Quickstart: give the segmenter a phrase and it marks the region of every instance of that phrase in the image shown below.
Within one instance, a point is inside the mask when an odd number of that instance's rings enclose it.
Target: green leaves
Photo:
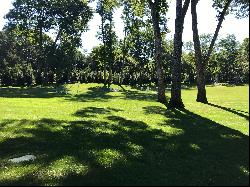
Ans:
[[[249,0],[213,0],[213,6],[219,13],[219,15],[222,11],[226,3],[230,1],[230,7],[227,13],[227,14],[231,13],[235,14],[236,18],[244,18],[249,16]]]
[[[52,30],[60,31],[62,33],[59,37],[67,36],[78,37],[82,32],[86,30],[88,21],[92,18],[93,14],[90,8],[85,0],[76,0],[72,1],[62,0],[52,0],[48,1],[42,0],[36,1],[38,0],[16,0],[13,4],[14,8],[7,14],[6,18],[8,19],[7,28],[10,29],[17,27],[22,30],[33,30],[35,31],[39,29],[43,32],[48,32]]]

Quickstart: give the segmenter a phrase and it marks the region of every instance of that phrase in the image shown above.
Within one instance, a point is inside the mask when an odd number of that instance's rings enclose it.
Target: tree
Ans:
[[[119,6],[118,2],[115,0],[101,0],[97,2],[97,6],[96,11],[98,12],[101,17],[101,32],[99,35],[99,39],[101,39],[103,43],[104,49],[105,62],[104,63],[104,85],[106,86],[107,82],[109,88],[112,82],[112,66],[114,62],[114,44],[116,40],[116,36],[114,31],[113,30],[114,25],[113,20],[113,13],[115,9]],[[106,71],[107,71],[107,60],[108,62],[109,72],[108,83],[107,80]]]
[[[162,38],[160,26],[161,18],[161,13],[167,11],[168,7],[167,3],[164,1],[154,1],[148,0],[149,7],[151,11],[151,17],[153,25],[154,30],[155,48],[155,59],[157,66],[158,89],[158,101],[164,104],[166,104],[165,88],[165,84],[163,70],[163,61],[162,63],[163,57]]]
[[[172,78],[171,97],[168,106],[170,108],[184,108],[184,105],[182,101],[181,94],[181,65],[182,47],[183,43],[182,41],[182,37],[184,26],[183,28],[184,23],[184,19],[190,3],[190,0],[185,0],[183,7],[182,4],[182,0],[176,0],[176,14],[175,27],[174,44],[174,48],[172,60]]]
[[[76,46],[80,44],[80,37],[82,32],[86,30],[88,21],[92,18],[92,14],[91,10],[86,2],[82,0],[66,1],[68,0],[53,0],[49,1],[43,0],[35,1],[37,0],[15,0],[13,3],[14,8],[10,10],[6,17],[8,21],[6,28],[9,31],[17,29],[20,31],[19,35],[24,35],[30,30],[34,31],[36,34],[33,35],[38,43],[39,49],[39,57],[38,62],[40,67],[40,71],[44,76],[44,82],[46,82],[47,76],[48,71],[46,62],[47,62],[44,46],[45,42],[44,38],[44,34],[52,30],[57,32],[53,45],[48,56],[49,58],[53,57],[56,47],[57,43],[59,39],[64,40],[63,37],[71,37],[72,45]]]
[[[45,31],[49,31],[51,24],[53,18],[47,13],[49,12],[48,7],[48,3],[44,0],[39,1],[29,0],[25,1],[21,0],[17,0],[13,2],[13,6],[14,8],[10,10],[6,17],[8,20],[8,22],[5,28],[10,32],[14,30],[19,32],[15,33],[15,35],[26,36],[23,38],[27,38],[30,30],[34,31],[36,34],[32,35],[36,38],[34,38],[38,44],[39,48],[39,54],[38,63],[41,69],[41,71],[45,61],[44,59],[43,42],[43,32]]]
[[[154,33],[152,24],[150,11],[145,1],[139,3],[135,3],[135,1],[123,0],[124,9],[123,10],[124,14],[122,18],[124,22],[124,30],[126,30],[126,34],[124,38],[125,43],[126,47],[122,47],[124,48],[123,55],[125,64],[123,65],[124,73],[123,71],[124,79],[124,83],[129,83],[130,85],[143,87],[147,84],[149,84],[157,82],[154,58],[154,51],[155,47],[154,42]]]
[[[124,37],[122,47],[122,61],[120,78],[119,85],[122,85],[123,84],[124,76],[124,68],[126,61],[126,56],[128,53],[126,40],[127,39],[129,23],[130,22],[129,17],[129,12],[131,8],[131,7],[130,3],[126,0],[123,0],[122,5],[123,3],[123,13],[122,18],[124,22]]]
[[[240,78],[242,71],[238,63],[237,62],[237,58],[239,51],[239,44],[237,40],[236,39],[235,35],[227,35],[226,37],[221,39],[218,44],[219,49],[218,62],[218,66],[220,67],[220,71],[219,76],[220,81],[224,82],[233,83],[239,83],[241,82]]]
[[[239,52],[236,60],[240,67],[242,71],[242,82],[249,83],[249,38],[245,38],[242,43],[239,47]]]
[[[206,86],[205,73],[208,63],[211,55],[217,38],[224,19],[227,14],[229,9],[234,10],[234,6],[241,4],[241,10],[246,9],[248,9],[249,3],[249,1],[241,0],[215,0],[213,6],[217,9],[219,13],[218,18],[218,23],[209,48],[206,55],[204,57],[202,54],[201,47],[198,30],[197,25],[197,13],[196,9],[197,9],[198,0],[191,0],[191,6],[192,22],[193,38],[195,53],[196,62],[197,80],[197,84],[198,92],[196,101],[199,102],[204,103],[208,103],[207,97],[206,94],[206,89],[205,84]],[[248,15],[247,10],[244,14],[244,17],[247,13]]]
[[[7,32],[1,31],[0,34],[0,84],[3,85],[20,85],[22,86],[27,85],[31,85],[35,84],[35,73],[34,68],[32,63],[37,57],[36,53],[39,51],[34,48],[33,48],[31,44],[32,42],[31,40],[30,43],[22,43],[22,41],[18,40],[11,35]],[[30,51],[33,53],[26,53]]]
[[[49,11],[49,12],[53,18],[54,23],[51,28],[52,29],[57,31],[53,47],[55,47],[57,42],[61,39],[63,41],[64,37],[71,38],[72,46],[77,47],[81,46],[81,42],[80,38],[82,33],[83,32],[87,30],[87,24],[91,18],[92,18],[93,14],[87,2],[83,0],[76,0],[72,1],[62,0],[52,0],[50,5],[51,7]],[[55,50],[54,48],[51,50]]]

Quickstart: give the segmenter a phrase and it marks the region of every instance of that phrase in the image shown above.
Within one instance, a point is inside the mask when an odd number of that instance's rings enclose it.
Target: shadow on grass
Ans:
[[[225,107],[210,103],[207,103],[207,105],[215,107],[226,111],[230,112],[246,119],[249,120],[249,115],[245,115],[250,113],[244,111],[238,110],[231,108]],[[247,113],[245,114],[242,113]]]
[[[132,100],[136,100],[155,101],[157,100],[157,96],[155,93],[143,92],[139,90],[126,90],[124,87],[120,86],[121,90],[119,92],[122,94],[119,96],[115,96],[109,93],[111,93],[115,91],[108,88],[99,86],[93,87],[88,88],[88,91],[84,93],[75,95],[74,96],[68,93],[70,91],[64,86],[48,86],[46,87],[23,87],[25,88],[17,87],[0,87],[0,97],[11,98],[48,98],[61,97],[65,97],[65,99],[70,101],[85,102],[93,102],[98,101],[107,102],[111,99],[116,98],[122,98]]]
[[[0,130],[4,128],[6,127],[4,126],[7,126],[15,122],[15,120],[12,120],[7,119],[0,121]]]
[[[98,101],[107,102],[111,99],[116,98],[120,98],[132,100],[154,101],[156,101],[157,97],[157,95],[152,93],[147,93],[136,90],[125,90],[124,88],[118,92],[122,94],[120,95],[114,95],[110,94],[115,92],[112,91],[111,92],[109,88],[97,86],[98,87],[90,87],[86,93],[76,95],[69,98],[67,98],[67,100],[81,102],[93,102]]]
[[[122,93],[125,99],[133,100],[146,101],[156,101],[157,99],[157,95],[152,93],[147,93],[135,90],[128,90],[124,92],[122,92]]]
[[[97,185],[220,185],[249,185],[249,137],[235,130],[228,128],[208,119],[202,117],[187,110],[167,110],[163,107],[144,107],[145,115],[156,114],[164,115],[167,119],[155,129],[140,121],[129,120],[117,115],[108,115],[105,121],[86,120],[78,121],[69,121],[46,119],[35,121],[30,120],[22,121],[9,121],[1,131],[8,131],[9,138],[6,137],[0,141],[0,185]],[[11,164],[7,159],[32,153],[38,158],[31,163]],[[90,115],[97,110],[102,114],[111,114],[103,108],[85,110],[82,115]],[[21,122],[23,128],[16,128],[11,130],[13,126],[18,127]],[[32,125],[33,128],[24,128],[25,124]],[[16,173],[10,173],[16,169]]]
[[[107,101],[112,98],[115,97],[108,94],[110,92],[108,88],[99,86],[95,86],[97,87],[92,87],[88,88],[88,91],[82,94],[80,94],[73,96],[70,98],[68,98],[68,100],[80,102],[86,102],[103,101],[101,102]]]
[[[54,86],[56,87],[50,86],[46,86],[48,87],[23,87],[25,88],[17,87],[0,87],[0,97],[11,98],[45,98],[62,97],[66,97],[68,93],[68,90],[63,86]]]
[[[83,109],[82,109],[75,112],[74,115],[74,116],[81,117],[94,117],[101,114],[111,114],[111,112],[115,112],[124,111],[122,110],[109,107],[105,108],[93,107],[88,107]]]
[[[154,86],[145,84],[143,85],[137,85],[131,86],[131,88],[141,91],[145,91],[149,90],[152,91],[156,91],[156,93],[158,89],[157,86]],[[182,90],[192,90],[196,89],[196,85],[194,84],[182,84],[181,87]],[[171,91],[171,84],[166,84],[165,87],[166,91]]]

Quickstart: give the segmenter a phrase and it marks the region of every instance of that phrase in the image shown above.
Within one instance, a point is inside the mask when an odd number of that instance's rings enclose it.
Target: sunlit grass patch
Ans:
[[[104,149],[102,150],[91,150],[90,152],[91,156],[95,158],[96,164],[97,164],[105,168],[109,168],[111,167],[118,162],[126,162],[126,159],[124,155],[118,151],[117,150],[109,149]]]
[[[42,177],[46,178],[50,178],[52,179],[57,178],[61,178],[73,173],[76,174],[85,174],[88,170],[88,166],[83,164],[75,159],[74,157],[70,156],[66,156],[62,158],[61,158],[50,163],[47,168],[44,172]]]
[[[51,87],[41,88],[12,88],[0,90],[0,185],[222,185],[249,185],[249,98],[248,86],[227,87],[223,86],[215,87],[208,87],[207,91],[210,104],[206,105],[195,102],[196,94],[196,89],[189,89],[183,90],[183,100],[186,106],[185,110],[167,110],[166,106],[156,102],[156,91],[143,91],[124,86],[125,90],[112,85],[112,90],[104,89],[101,84],[72,84],[57,88]],[[18,163],[12,163],[8,160],[28,154],[34,155],[37,159]],[[166,94],[168,98],[170,94],[167,90]]]

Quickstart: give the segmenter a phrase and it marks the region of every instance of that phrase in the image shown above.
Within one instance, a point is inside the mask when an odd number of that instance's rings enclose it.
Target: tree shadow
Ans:
[[[147,101],[153,101],[157,100],[157,95],[154,93],[147,93],[136,90],[127,90],[124,88],[120,91],[118,92],[122,94],[120,95],[110,95],[110,93],[115,92],[113,89],[105,87],[95,86],[97,87],[94,87],[88,88],[88,91],[86,93],[80,94],[70,97],[66,98],[68,100],[80,102],[93,102],[98,101],[107,102],[111,99],[116,98],[120,98],[132,100]]]
[[[121,91],[126,91],[126,89],[122,86],[124,85],[119,84],[117,85],[123,90]]]
[[[158,88],[157,86],[149,85],[146,84],[142,85],[135,85],[131,86],[131,88],[141,91],[156,91],[157,93]],[[181,87],[182,90],[192,90],[196,89],[196,85],[194,84],[182,84]],[[171,84],[166,84],[165,86],[166,92],[169,91],[171,91]]]
[[[15,120],[5,119],[6,120],[2,120],[0,123],[0,129],[6,128],[4,127],[7,126],[15,122]]]
[[[146,115],[150,114],[154,114],[167,115],[167,110],[165,108],[158,106],[146,106],[148,107],[143,107],[144,111],[144,112]]]
[[[146,101],[156,101],[157,99],[157,94],[153,93],[151,93],[147,92],[147,93],[136,90],[128,90],[124,92],[122,92],[122,93],[125,99],[133,100]]]
[[[249,120],[249,115],[242,114],[244,113],[249,114],[249,113],[244,111],[238,110],[231,108],[221,106],[211,103],[207,103],[207,105],[215,107],[226,111],[230,112],[246,119]]]
[[[58,185],[135,185],[230,185],[249,185],[249,137],[241,133],[186,110],[170,110],[157,106],[144,107],[145,115],[156,114],[165,116],[165,121],[154,128],[141,121],[129,120],[123,117],[110,113],[111,109],[97,108],[87,108],[81,115],[89,116],[96,110],[101,114],[108,114],[105,121],[88,120],[72,121],[48,119],[37,120],[9,121],[3,130],[10,130],[11,123],[15,123],[17,127],[26,124],[32,125],[33,128],[26,128],[18,129],[13,132],[17,136],[1,139],[0,144],[0,185],[43,185],[47,184]],[[28,167],[31,163],[25,163],[14,165],[8,162],[8,159],[29,153],[35,154],[37,158],[32,164],[38,166],[28,171],[18,169],[22,173],[19,177],[1,178],[13,168]]]
[[[109,107],[105,108],[95,107],[87,107],[85,108],[84,108],[75,112],[74,115],[74,116],[81,117],[94,117],[98,115],[105,114],[111,114],[111,112],[119,112],[124,110],[122,110]]]
[[[0,87],[0,97],[9,98],[44,98],[63,97],[67,97],[68,95],[68,91],[66,87],[64,86],[48,86],[44,87],[4,87]]]
[[[116,96],[108,95],[109,92],[110,94],[110,89],[106,87],[97,86],[95,87],[90,87],[86,93],[76,95],[71,97],[72,98],[67,98],[67,100],[75,101],[80,102],[86,102],[103,101],[101,102],[107,101]]]
[[[18,87],[0,87],[0,97],[9,98],[48,98],[61,97],[65,97],[65,99],[70,101],[85,102],[93,102],[97,101],[108,102],[110,99],[115,98],[122,98],[132,100],[149,101],[153,101],[157,100],[157,94],[153,93],[145,92],[147,93],[137,90],[126,90],[124,87],[120,86],[122,90],[118,90],[121,95],[112,95],[109,93],[115,92],[119,92],[115,89],[110,88],[98,86],[94,87],[90,87],[87,92],[81,94],[73,95],[70,94],[68,89],[64,86],[47,86],[45,87],[22,87],[24,88]]]

